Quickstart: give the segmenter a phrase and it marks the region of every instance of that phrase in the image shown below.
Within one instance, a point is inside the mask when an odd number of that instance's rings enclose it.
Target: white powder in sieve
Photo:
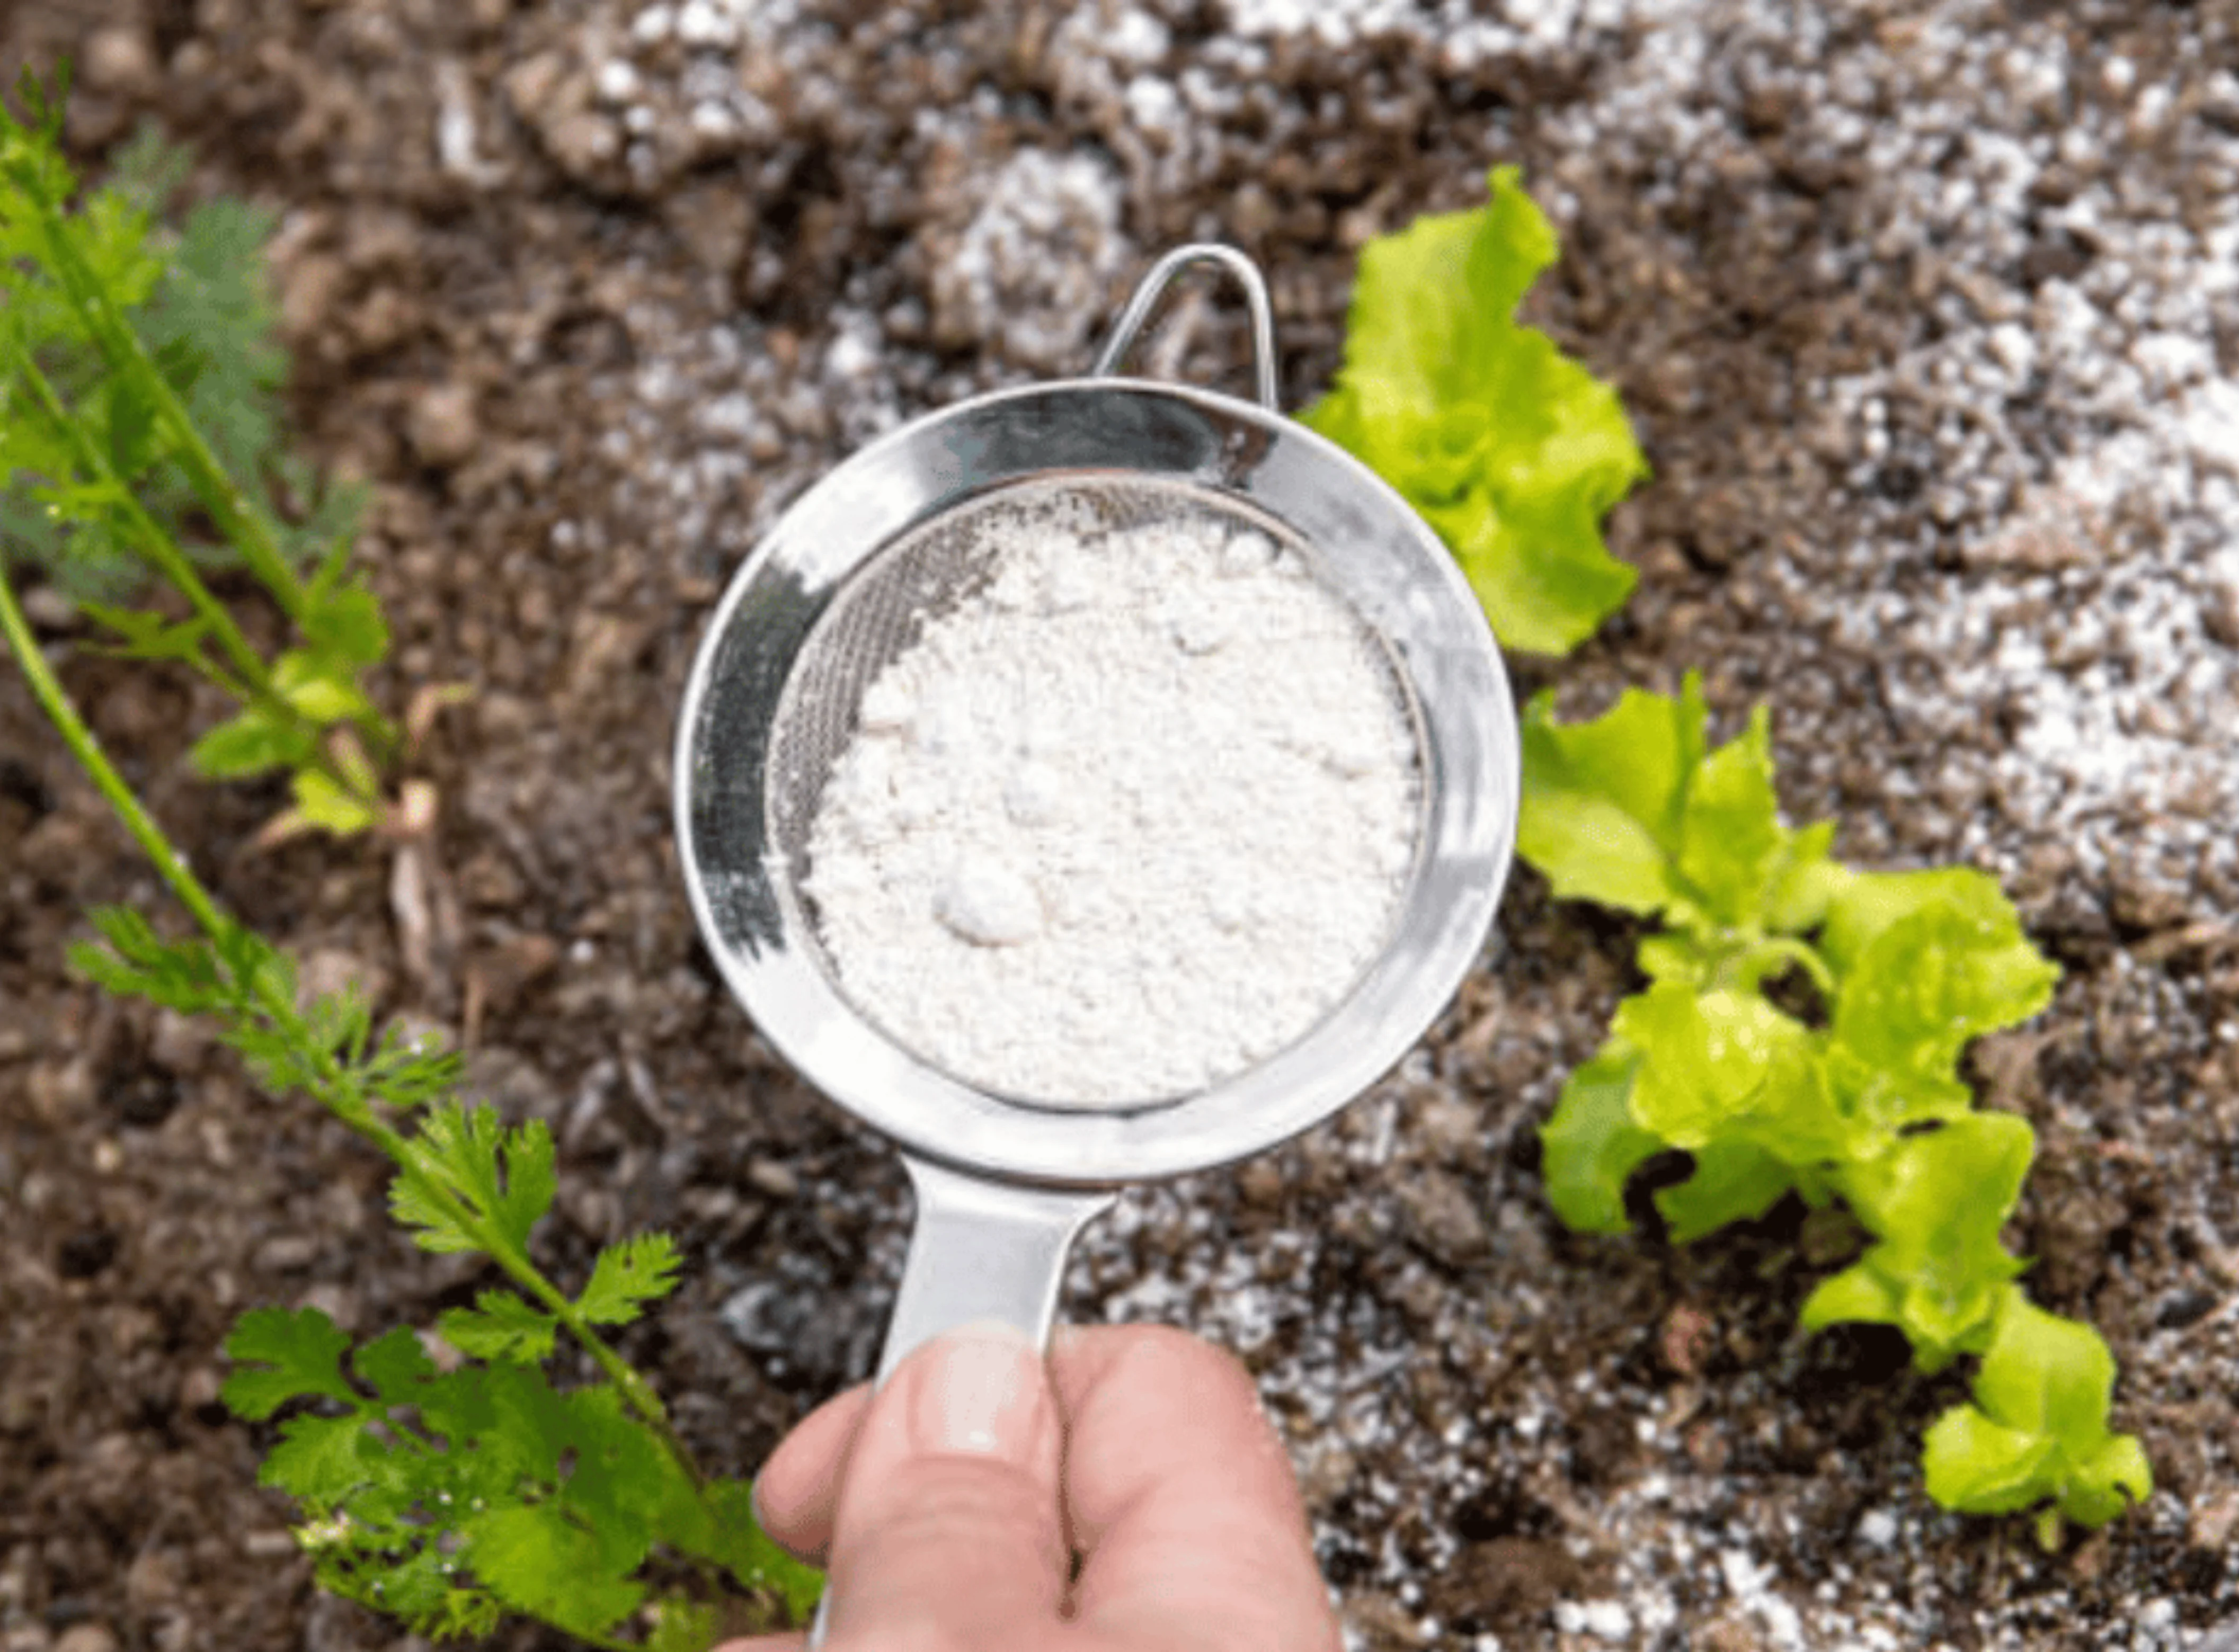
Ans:
[[[865,692],[856,732],[826,786],[811,832],[805,886],[844,989],[861,1010],[934,1065],[980,1087],[1049,1104],[1093,1105],[1188,1093],[1233,1075],[1306,1032],[1342,996],[1384,944],[1415,843],[1418,787],[1414,741],[1385,662],[1353,614],[1270,537],[1205,513],[1112,532],[1068,526],[1049,512],[1000,504],[982,510],[971,529],[997,560],[990,583],[925,627]]]

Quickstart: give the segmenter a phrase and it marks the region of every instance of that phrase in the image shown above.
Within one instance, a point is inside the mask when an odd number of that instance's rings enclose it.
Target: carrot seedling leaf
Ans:
[[[672,1237],[663,1233],[648,1231],[602,1249],[576,1306],[592,1324],[619,1325],[628,1324],[641,1317],[644,1304],[663,1297],[674,1289],[682,1259]]]

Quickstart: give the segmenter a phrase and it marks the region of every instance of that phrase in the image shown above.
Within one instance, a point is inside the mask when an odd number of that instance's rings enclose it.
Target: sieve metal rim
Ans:
[[[1057,1187],[1100,1188],[1211,1167],[1260,1150],[1326,1118],[1412,1050],[1481,954],[1513,848],[1519,765],[1513,703],[1491,631],[1452,557],[1403,499],[1346,452],[1277,413],[1213,390],[1131,379],[1094,376],[988,393],[928,414],[858,451],[796,498],[738,569],[710,620],[685,691],[676,737],[674,806],[680,858],[696,922],[726,981],[767,1041],[826,1096],[915,1154],[977,1174]],[[767,832],[767,733],[793,660],[845,581],[899,538],[951,508],[1009,483],[1068,475],[1126,476],[1200,488],[1288,523],[1314,547],[1321,574],[1392,647],[1421,716],[1426,825],[1391,945],[1327,1018],[1270,1060],[1197,1095],[1125,1111],[1049,1111],[984,1094],[932,1067],[865,1021],[824,972],[801,900]],[[725,842],[718,819],[754,841]]]

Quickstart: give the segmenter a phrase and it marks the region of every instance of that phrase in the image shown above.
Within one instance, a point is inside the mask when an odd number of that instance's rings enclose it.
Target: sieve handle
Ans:
[[[875,1378],[882,1385],[908,1353],[942,1333],[980,1320],[995,1318],[1026,1331],[1037,1345],[1046,1344],[1064,1269],[1073,1242],[1086,1223],[1112,1205],[1114,1191],[1066,1192],[1001,1184],[940,1167],[906,1153],[901,1156],[915,1190],[916,1211],[903,1276]],[[827,1630],[831,1596],[827,1591],[812,1625],[807,1647],[821,1648]]]
[[[980,1319],[996,1318],[1025,1331],[1038,1344],[1046,1343],[1064,1267],[1075,1237],[1088,1221],[1109,1207],[1117,1195],[1111,1191],[1063,1191],[1015,1186],[961,1173],[903,1154],[917,1200],[910,1246],[875,1380],[882,1384],[909,1352],[942,1333]]]
[[[1166,253],[1141,279],[1114,325],[1090,373],[1093,377],[1113,376],[1166,288],[1184,268],[1200,263],[1215,265],[1233,277],[1243,289],[1251,320],[1257,401],[1270,412],[1279,413],[1272,308],[1265,281],[1256,264],[1240,250],[1222,243],[1189,243]]]

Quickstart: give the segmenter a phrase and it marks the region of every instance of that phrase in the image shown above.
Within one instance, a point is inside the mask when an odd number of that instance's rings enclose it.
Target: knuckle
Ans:
[[[1146,1326],[1130,1339],[1118,1363],[1128,1368],[1128,1381],[1152,1379],[1187,1391],[1193,1399],[1258,1411],[1258,1389],[1247,1368],[1234,1354],[1188,1332],[1170,1326]]]

